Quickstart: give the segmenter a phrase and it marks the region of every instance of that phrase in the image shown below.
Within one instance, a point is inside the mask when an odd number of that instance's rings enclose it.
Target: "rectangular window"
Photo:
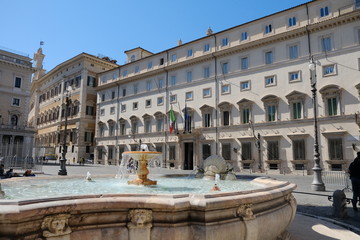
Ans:
[[[176,146],[169,146],[169,160],[175,160],[176,158]]]
[[[162,132],[163,130],[163,119],[157,119],[157,132]]]
[[[158,88],[160,89],[164,87],[164,80],[162,79],[158,79]]]
[[[145,102],[145,106],[147,107],[151,107],[151,99],[147,99]]]
[[[249,40],[248,39],[248,32],[242,32],[241,35],[241,41]]]
[[[88,76],[87,79],[87,86],[95,87],[96,85],[96,78],[91,76]]]
[[[151,131],[151,121],[150,120],[146,120],[145,123],[145,133],[150,133]]]
[[[221,88],[221,93],[224,94],[229,94],[230,92],[230,85],[228,84],[224,84],[226,85],[222,85]]]
[[[229,126],[230,124],[230,112],[228,111],[223,111],[223,126]]]
[[[335,64],[333,64],[331,65],[323,66],[323,76],[333,75],[336,74],[335,68]]]
[[[21,84],[22,78],[18,77],[15,77],[15,87],[17,88],[21,88]]]
[[[327,101],[328,112],[328,116],[333,116],[337,115],[337,98],[335,97],[333,98],[328,98]]]
[[[133,110],[137,110],[138,108],[138,102],[133,102]]]
[[[177,95],[170,95],[170,103],[176,103],[177,99]]]
[[[192,57],[193,55],[193,50],[192,49],[188,49],[187,52],[187,57]]]
[[[321,39],[322,47],[322,51],[325,52],[331,51],[332,49],[331,37],[325,37]]]
[[[152,81],[150,80],[151,81],[147,81],[147,91],[151,91],[152,87]]]
[[[271,33],[272,31],[272,26],[273,25],[269,24],[265,26],[265,34]]]
[[[250,120],[250,110],[249,108],[246,108],[242,109],[242,123],[244,124],[248,124]]]
[[[320,9],[320,17],[324,17],[329,15],[329,9],[327,6]]]
[[[329,154],[330,160],[343,160],[343,152],[342,139],[340,138],[333,138],[335,139],[330,139],[328,140],[328,144]]]
[[[231,160],[231,144],[229,143],[222,143],[222,157],[226,160]]]
[[[299,71],[295,72],[290,72],[289,75],[289,82],[293,82],[301,80],[300,79],[300,75]]]
[[[94,115],[94,107],[92,106],[86,106],[86,115],[90,115],[90,116]]]
[[[112,99],[115,99],[115,91],[112,91]]]
[[[101,96],[101,100],[102,102],[105,101],[105,94],[102,94]]]
[[[114,124],[110,124],[112,125],[109,125],[109,136],[114,136],[114,128],[115,130]]]
[[[292,102],[293,110],[292,108],[293,112],[293,119],[301,119],[302,117],[302,103],[300,102],[294,102],[293,104]]]
[[[115,113],[115,107],[111,107],[110,110],[110,115],[116,114]]]
[[[186,79],[188,83],[192,82],[192,71],[188,71],[186,77],[187,75],[187,79]]]
[[[204,52],[206,52],[210,51],[210,44],[205,44],[204,47]]]
[[[241,143],[241,159],[244,160],[252,160],[251,147],[252,146],[251,142],[243,142],[245,143]]]
[[[171,86],[175,86],[176,84],[176,76],[171,76],[170,82]]]
[[[164,65],[164,58],[160,58],[160,62],[159,65]]]
[[[298,50],[298,46],[296,45],[292,45],[294,46],[290,46],[289,49],[289,58],[292,59],[297,59],[299,56]]]
[[[268,141],[267,144],[267,150],[268,160],[279,160],[279,150],[278,141]]]
[[[122,91],[122,96],[125,97],[126,95],[126,88],[123,88]]]
[[[209,78],[210,76],[210,67],[206,67],[202,70],[205,70],[203,71],[204,73],[204,78]]]
[[[187,101],[193,100],[193,92],[186,92],[185,95],[186,102]]]
[[[176,54],[172,54],[171,59],[172,62],[175,62],[177,59],[177,55]]]
[[[228,46],[229,43],[228,38],[223,38],[222,41],[222,47]]]
[[[108,160],[112,160],[113,158],[113,150],[114,148],[113,147],[109,147],[108,150]]]
[[[244,82],[240,82],[240,90],[243,91],[250,90],[250,81],[242,81]]]
[[[222,64],[222,74],[228,74],[229,70],[228,67],[229,69],[228,63],[226,62]]]
[[[271,106],[267,106],[267,121],[270,122],[275,121],[276,111],[276,106],[274,105],[269,105]]]
[[[209,128],[207,127],[211,127],[211,114],[209,113],[205,113],[204,116],[204,127]]]
[[[207,144],[202,144],[202,159],[205,160],[209,157],[211,156],[211,145],[206,143]]]
[[[298,140],[294,140],[292,141],[293,149],[293,156],[294,160],[305,160],[305,141],[302,139]]]
[[[13,98],[12,105],[15,106],[20,106],[20,99],[18,98]]]
[[[122,104],[121,107],[121,112],[125,112],[126,110],[126,104]]]
[[[103,116],[105,115],[105,109],[100,109],[100,115]]]
[[[245,70],[249,68],[249,61],[248,57],[244,57],[242,58],[241,59],[241,70]]]
[[[125,123],[121,123],[120,126],[120,133],[121,135],[125,135],[126,133],[126,127]]]
[[[209,88],[205,89],[203,89],[203,96],[204,98],[209,97],[211,97],[211,89]]]
[[[288,26],[290,27],[295,26],[297,22],[296,17],[290,17],[288,20]]]
[[[273,62],[273,52],[271,51],[269,51],[265,53],[265,64],[272,64]]]
[[[123,72],[123,77],[126,77],[128,73],[127,69],[126,71],[125,69]]]
[[[269,77],[265,77],[265,84],[266,88],[268,86],[272,86],[276,85],[276,80],[275,76],[267,76]]]
[[[138,73],[139,71],[139,66],[135,66],[135,73]]]
[[[133,89],[135,95],[136,94],[138,93],[138,84],[137,83],[133,85]]]
[[[164,98],[162,97],[158,97],[157,100],[157,105],[163,105],[164,102]]]
[[[153,66],[151,61],[149,62],[148,63],[148,69],[151,69],[152,67]]]

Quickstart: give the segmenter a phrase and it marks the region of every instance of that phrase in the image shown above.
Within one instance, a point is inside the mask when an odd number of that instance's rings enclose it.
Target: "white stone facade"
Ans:
[[[0,131],[0,158],[8,156],[20,158],[24,158],[27,156],[31,156],[32,152],[31,146],[34,138],[34,129],[27,125],[27,116],[29,111],[29,107],[31,77],[34,71],[30,58],[26,54],[18,53],[12,50],[0,49]]]
[[[122,152],[136,148],[140,141],[163,153],[163,165],[183,169],[192,169],[202,165],[203,159],[210,155],[219,154],[237,170],[250,169],[254,171],[276,170],[283,172],[303,171],[309,173],[313,167],[314,137],[314,112],[310,78],[316,80],[317,96],[317,112],[321,165],[326,170],[345,169],[359,147],[360,99],[360,14],[359,1],[317,0],[216,33],[210,33],[205,37],[139,59],[141,48],[131,50],[126,64],[112,70],[99,74],[97,113],[95,162],[107,164],[118,164]],[[169,134],[169,112],[172,106],[175,113],[177,130]],[[312,58],[316,65],[316,75],[310,76],[309,63]],[[189,123],[184,130],[185,105]]]

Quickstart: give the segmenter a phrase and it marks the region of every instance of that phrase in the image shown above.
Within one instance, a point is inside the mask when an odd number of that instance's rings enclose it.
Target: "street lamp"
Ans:
[[[67,134],[67,120],[68,116],[67,111],[68,113],[68,108],[71,102],[71,99],[69,99],[70,93],[70,92],[72,89],[71,85],[70,87],[69,85],[66,91],[65,109],[64,113],[65,117],[64,128],[64,134],[62,150],[62,157],[60,160],[60,169],[58,173],[58,175],[67,175],[66,164],[66,158],[67,148],[66,144]]]
[[[320,165],[320,157],[318,139],[318,132],[317,111],[317,96],[316,98],[317,92],[316,85],[317,81],[316,68],[316,63],[314,62],[312,56],[309,64],[310,76],[311,88],[313,101],[314,123],[314,167],[311,169],[314,171],[314,175],[312,184],[311,188],[315,191],[325,191],[325,186],[322,180],[322,176],[321,175],[322,169]]]

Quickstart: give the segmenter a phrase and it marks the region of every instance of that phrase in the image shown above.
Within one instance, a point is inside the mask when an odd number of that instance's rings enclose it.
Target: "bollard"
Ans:
[[[346,197],[345,193],[341,190],[336,190],[333,194],[333,215],[334,217],[343,218],[347,217],[346,201]]]

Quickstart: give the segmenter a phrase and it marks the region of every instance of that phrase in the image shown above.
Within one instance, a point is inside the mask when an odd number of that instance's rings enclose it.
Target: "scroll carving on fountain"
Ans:
[[[70,214],[57,214],[59,215],[46,216],[43,221],[41,227],[43,231],[43,236],[47,238],[51,238],[56,237],[67,235],[71,233],[71,229],[69,226],[68,221],[70,217]]]

